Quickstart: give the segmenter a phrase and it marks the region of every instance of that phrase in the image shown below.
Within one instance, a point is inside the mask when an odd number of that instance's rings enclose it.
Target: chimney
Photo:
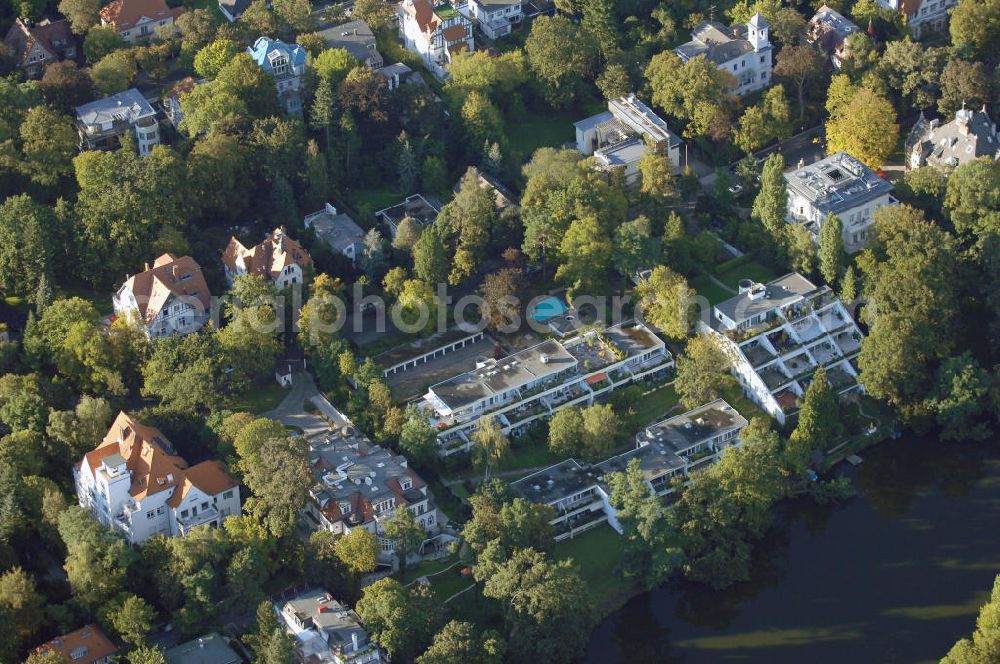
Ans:
[[[144,271],[149,271],[150,269],[150,264],[147,262],[145,262],[144,265]]]
[[[202,637],[199,637],[198,640],[198,644],[199,648],[203,648],[205,647],[204,640]]]
[[[172,267],[172,278],[175,283],[180,280],[180,274],[179,267],[176,263]]]
[[[356,631],[352,632],[352,642],[353,650],[356,651],[359,649],[359,643],[358,634]]]

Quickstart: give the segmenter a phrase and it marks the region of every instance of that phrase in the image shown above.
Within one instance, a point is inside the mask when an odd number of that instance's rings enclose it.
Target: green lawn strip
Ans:
[[[635,411],[634,420],[640,428],[661,419],[674,409],[680,399],[672,384],[666,384],[652,390],[646,394],[638,401],[631,405]]]
[[[522,447],[512,446],[508,454],[500,463],[496,470],[500,472],[516,471],[521,469],[554,464],[562,460],[559,456],[553,454],[545,444],[536,443]]]
[[[741,387],[734,381],[722,393],[722,397],[744,417],[749,420],[753,417],[762,416],[766,418],[771,417],[763,411],[743,394]]]
[[[401,202],[405,197],[392,187],[376,187],[374,188],[353,190],[348,197],[350,201],[356,209],[366,208],[374,212],[391,206]]]
[[[717,284],[713,282],[709,276],[705,274],[701,274],[688,280],[688,284],[692,288],[700,295],[706,298],[710,303],[714,305],[724,301],[732,297],[733,293],[728,292]]]
[[[603,614],[618,605],[634,592],[634,588],[621,578],[619,571],[622,562],[624,539],[608,525],[602,525],[576,537],[558,542],[552,552],[552,559],[572,559],[584,583],[591,595],[595,607]]]
[[[734,289],[738,289],[738,282],[742,279],[747,278],[759,283],[768,283],[778,276],[771,270],[765,266],[755,261],[751,261],[719,272],[714,273],[717,278],[728,286]]]
[[[259,414],[269,411],[277,407],[288,392],[275,382],[264,385],[254,386],[244,394],[230,397],[225,404],[225,408],[232,411],[244,411]]]

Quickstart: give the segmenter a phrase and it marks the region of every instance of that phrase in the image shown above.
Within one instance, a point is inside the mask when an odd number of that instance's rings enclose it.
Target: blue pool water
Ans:
[[[558,297],[551,296],[539,301],[534,306],[530,315],[533,320],[537,322],[543,322],[555,316],[565,313],[568,309],[567,305]]]

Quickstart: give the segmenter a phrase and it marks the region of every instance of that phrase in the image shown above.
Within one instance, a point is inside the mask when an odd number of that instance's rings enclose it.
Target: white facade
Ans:
[[[419,54],[427,67],[437,78],[444,80],[448,75],[446,69],[451,62],[453,54],[463,51],[471,52],[475,50],[472,21],[449,4],[430,0],[403,0],[399,7],[398,17],[399,25],[399,35],[407,49]]]
[[[475,21],[477,26],[487,38],[494,40],[509,34],[514,26],[520,23],[524,19],[520,0],[469,0],[468,4],[463,8],[467,15]]]
[[[733,76],[736,82],[735,93],[741,96],[765,89],[771,84],[773,47],[769,41],[769,24],[758,12],[748,22],[746,26],[727,27],[714,21],[703,21],[692,33],[692,40],[675,49],[675,53],[685,62],[700,56],[716,64],[717,68]]]
[[[209,318],[209,311],[198,305],[171,293],[154,318],[141,324],[148,338],[161,338],[177,334],[186,335],[201,329]],[[138,319],[139,306],[135,293],[128,289],[128,284],[122,286],[113,298],[114,313],[119,316],[127,316]]]
[[[941,31],[947,27],[950,10],[957,5],[957,0],[877,0],[881,7],[902,13],[906,19],[906,24],[914,38],[920,38],[928,34]]]
[[[128,132],[132,132],[140,156],[147,156],[160,141],[156,112],[142,94],[137,89],[133,88],[81,106],[76,108],[76,124],[82,150],[97,149],[111,149],[119,147],[119,137]]]

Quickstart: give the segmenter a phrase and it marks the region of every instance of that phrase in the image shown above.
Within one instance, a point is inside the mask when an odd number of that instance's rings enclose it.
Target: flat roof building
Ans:
[[[381,654],[377,646],[371,643],[358,615],[335,599],[326,590],[314,589],[300,594],[276,606],[287,628],[295,637],[301,659],[311,664],[365,664],[382,661]]]
[[[605,522],[621,534],[622,528],[610,503],[609,474],[624,471],[636,459],[650,492],[662,497],[674,491],[674,480],[683,478],[718,461],[726,447],[739,444],[739,433],[747,424],[747,420],[725,401],[718,399],[686,413],[651,424],[636,436],[636,448],[592,465],[571,458],[543,469],[510,484],[510,491],[515,495],[535,503],[551,505],[557,514],[551,523],[555,529],[557,541],[572,536]]]
[[[141,156],[147,156],[159,141],[158,123],[155,110],[141,93],[135,87],[122,92],[76,107],[76,125],[82,150],[99,149],[113,149],[120,146],[120,137],[131,130],[135,138],[138,151]]]
[[[412,218],[422,227],[427,227],[436,219],[442,207],[439,201],[432,197],[425,197],[420,194],[414,194],[409,196],[401,203],[376,211],[375,216],[388,227],[390,237],[394,238],[399,226],[405,218]]]
[[[347,213],[338,213],[338,209],[329,203],[325,203],[324,209],[307,215],[304,219],[304,227],[313,228],[317,238],[327,244],[333,252],[345,256],[355,264],[363,249],[365,233]]]
[[[215,632],[212,632],[165,651],[166,664],[241,664],[242,660],[222,636]]]
[[[873,211],[880,207],[900,204],[892,195],[894,186],[860,161],[846,152],[838,152],[810,165],[802,164],[784,174],[788,191],[787,219],[789,223],[801,224],[818,240],[822,225],[829,214],[837,215],[843,226],[842,237],[845,250],[851,254],[867,246]]]

